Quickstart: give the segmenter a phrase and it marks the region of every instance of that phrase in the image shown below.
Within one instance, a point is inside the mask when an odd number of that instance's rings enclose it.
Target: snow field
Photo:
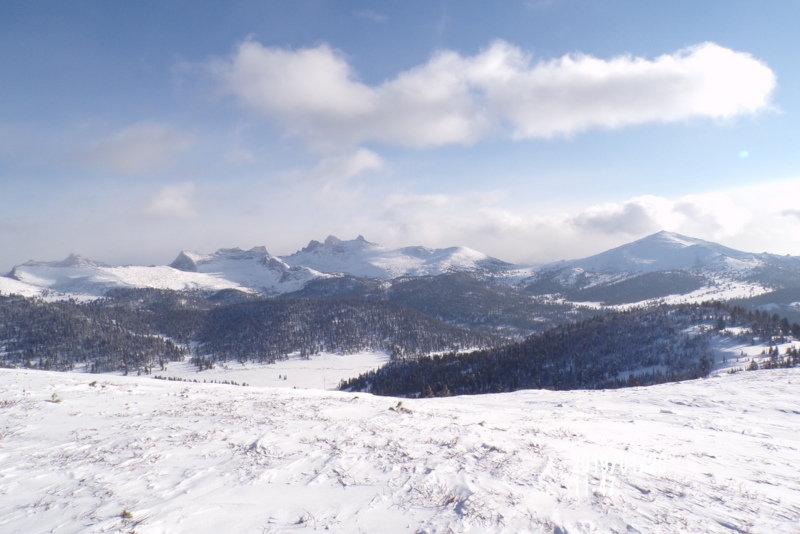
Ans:
[[[166,371],[154,371],[154,375],[192,380],[211,382],[233,381],[239,383],[245,383],[250,386],[334,390],[342,380],[355,377],[384,365],[390,361],[390,357],[384,352],[367,352],[344,355],[329,353],[317,354],[308,359],[297,356],[269,364],[261,364],[253,362],[240,363],[235,361],[215,364],[214,368],[198,372],[197,367],[189,361],[168,363]]]
[[[183,532],[514,532],[797,532],[800,516],[800,368],[725,374],[710,379],[623,390],[558,392],[531,391],[481,396],[409,400],[336,392],[166,382],[142,378],[0,369],[0,532],[136,532],[140,533]]]

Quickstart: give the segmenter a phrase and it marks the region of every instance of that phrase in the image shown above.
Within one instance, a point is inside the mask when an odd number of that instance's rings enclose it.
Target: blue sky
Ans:
[[[469,246],[510,261],[540,262],[587,255],[664,228],[748,250],[800,254],[800,155],[795,145],[800,133],[800,68],[796,62],[798,2],[676,1],[672,2],[543,0],[436,2],[307,2],[3,2],[0,11],[0,271],[29,259],[57,259],[73,252],[112,263],[167,263],[181,249],[210,251],[220,247],[265,245],[274,254],[287,254],[330,233],[348,239],[360,234],[385,245]]]

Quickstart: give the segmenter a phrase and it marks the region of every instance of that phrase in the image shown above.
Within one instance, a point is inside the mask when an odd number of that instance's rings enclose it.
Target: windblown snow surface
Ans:
[[[0,533],[136,532],[140,533],[301,532],[379,533],[500,532],[639,532],[643,533],[716,532],[797,533],[800,518],[800,369],[722,373],[709,379],[623,390],[558,392],[529,391],[481,396],[407,400],[341,392],[167,382],[145,378],[0,369]]]

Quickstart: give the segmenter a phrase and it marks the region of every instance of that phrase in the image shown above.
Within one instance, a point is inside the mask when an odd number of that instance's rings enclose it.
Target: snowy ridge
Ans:
[[[403,276],[424,276],[437,275],[449,272],[485,272],[498,273],[513,266],[467,247],[453,247],[442,249],[431,249],[419,246],[390,249],[368,241],[360,234],[356,239],[344,241],[330,235],[323,243],[311,241],[306,247],[291,255],[282,257],[285,262],[294,266],[306,266],[321,272],[332,274],[345,274],[358,277],[386,279],[391,279]]]
[[[570,268],[578,267],[587,271],[607,273],[708,269],[717,270],[754,268],[764,263],[763,255],[742,252],[714,243],[669,232],[662,231],[633,242],[587,258],[551,264],[551,267]]]
[[[205,255],[192,252],[182,251],[170,266],[181,271],[200,273],[216,276],[243,287],[254,289],[267,294],[277,294],[301,289],[308,281],[325,276],[320,273],[302,266],[291,266],[282,260],[269,254],[264,246],[244,250],[237,248],[221,249],[213,254]]]
[[[59,262],[31,262],[15,267],[9,274],[10,279],[22,283],[27,287],[34,287],[72,295],[99,297],[111,288],[142,287],[171,290],[205,289],[209,290],[232,289],[249,290],[222,277],[209,274],[185,272],[165,266],[133,266],[111,267],[83,260],[80,264]]]
[[[800,286],[800,257],[738,251],[718,244],[670,232],[663,231],[587,258],[547,264],[520,283],[549,294],[562,294],[568,302],[574,297],[578,302],[610,300],[613,304],[623,299],[626,304],[683,303],[697,303],[709,300],[723,300],[755,297],[779,288]],[[584,296],[588,291],[593,296],[588,299]]]
[[[551,533],[555,532],[708,533],[749,532],[795,533],[800,520],[800,483],[796,477],[800,436],[800,368],[727,374],[704,380],[611,391],[522,391],[510,394],[407,400],[311,390],[269,389],[159,381],[143,378],[0,369],[0,466],[0,532],[198,532],[380,532]]]
[[[669,302],[697,302],[702,300],[750,297],[778,288],[800,287],[800,257],[742,252],[710,242],[669,232],[661,232],[587,258],[533,267],[515,266],[466,247],[432,248],[413,246],[392,249],[367,241],[362,235],[350,241],[330,236],[322,242],[312,241],[304,248],[288,256],[273,256],[262,246],[249,249],[227,248],[208,254],[182,250],[169,266],[134,266],[112,267],[74,255],[57,262],[29,262],[17,266],[0,281],[0,291],[31,296],[45,293],[51,298],[91,298],[103,296],[111,288],[154,288],[168,290],[211,290],[232,289],[271,296],[302,290],[310,281],[345,276],[395,283],[403,278],[441,275],[448,273],[474,273],[486,284],[501,283],[509,287],[534,291],[543,294],[567,294],[595,287],[607,287],[606,298],[617,289],[624,292],[633,286],[621,283],[638,276],[665,273],[661,278],[639,281],[643,284],[662,284],[661,297],[667,297]],[[669,282],[670,273],[685,274]],[[676,284],[674,294],[666,286],[670,283]],[[650,297],[642,296],[637,302],[648,302]],[[689,288],[691,276],[699,281]],[[24,285],[8,283],[8,277]]]
[[[302,267],[291,267],[268,253],[264,247],[256,247],[247,251],[239,249],[223,249],[213,254],[206,255],[190,252],[181,252],[171,266],[110,266],[73,255],[62,261],[50,262],[29,262],[15,267],[0,283],[0,291],[31,296],[40,295],[42,290],[86,297],[101,297],[112,288],[150,288],[168,290],[197,290],[216,291],[226,289],[274,294],[298,290],[308,281],[325,275]]]
[[[42,288],[7,277],[0,277],[0,295],[18,295],[26,297],[39,297],[42,293]]]

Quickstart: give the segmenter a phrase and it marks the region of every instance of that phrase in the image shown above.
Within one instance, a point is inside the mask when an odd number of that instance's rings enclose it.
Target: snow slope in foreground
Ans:
[[[800,521],[800,369],[737,373],[704,380],[612,391],[578,392],[529,391],[485,396],[401,401],[362,394],[166,382],[143,378],[0,370],[0,532],[193,532],[548,532],[795,532]]]

